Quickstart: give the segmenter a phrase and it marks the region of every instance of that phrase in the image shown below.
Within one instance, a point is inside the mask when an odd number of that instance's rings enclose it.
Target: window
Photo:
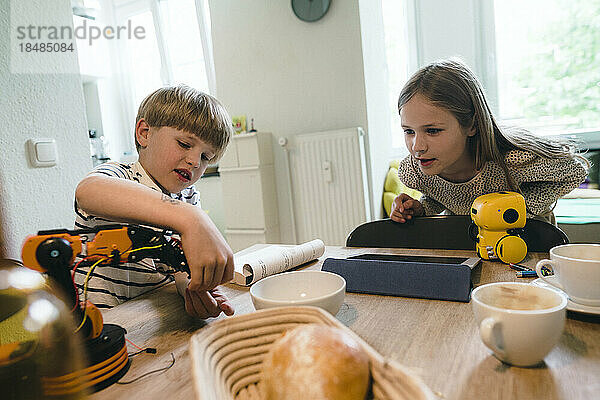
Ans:
[[[138,107],[143,98],[154,90],[162,86],[183,83],[206,92],[211,92],[209,82],[210,78],[205,65],[203,46],[196,7],[196,3],[202,6],[203,1],[187,0],[138,0],[131,3],[125,3],[122,7],[116,6],[117,25],[143,26],[145,31],[145,40],[126,40],[120,50],[121,58],[125,60],[124,75],[129,84],[130,90],[128,102],[133,119]],[[202,15],[207,12],[207,8],[202,7]]]
[[[145,96],[163,85],[161,77],[161,55],[159,50],[152,12],[148,10],[134,15],[128,18],[126,23],[136,27],[140,26],[144,28],[145,38],[140,40],[132,40],[124,42],[124,46],[125,50],[122,54],[126,65],[126,71],[125,78],[128,82],[132,92],[129,97],[133,100],[128,105],[131,109],[133,117],[136,114],[137,107]]]
[[[443,0],[408,0],[402,1],[382,0],[386,39],[392,36],[402,26],[407,27],[405,41],[408,69],[408,76],[417,69],[435,60],[458,55],[471,67],[481,80],[486,90],[491,107],[502,123],[521,126],[539,135],[567,134],[576,136],[591,148],[600,148],[600,39],[600,0],[479,0],[456,3]],[[387,42],[390,75],[390,92],[398,92],[395,80],[406,81],[405,69],[392,67],[396,57]],[[394,148],[401,141],[394,126]]]
[[[126,33],[121,39],[108,40],[100,38],[92,43],[78,39],[77,44],[80,67],[83,82],[88,124],[88,129],[97,132],[107,145],[110,158],[121,161],[129,161],[136,156],[133,134],[133,126],[139,104],[145,96],[162,86],[183,83],[214,95],[215,82],[210,39],[210,24],[207,0],[75,0],[73,4],[74,24],[77,28],[83,25],[98,27],[98,31],[106,27],[127,27],[131,30],[142,26],[144,33],[133,38]]]
[[[212,92],[209,88],[208,75],[206,71],[200,32],[194,0],[160,1],[164,27],[164,35],[171,66],[170,84],[184,83],[206,92]]]
[[[502,120],[526,127],[539,134],[552,134],[593,130],[600,131],[600,39],[600,0],[529,0],[525,2],[517,0],[494,0],[495,45],[496,49],[499,116]]]
[[[408,53],[406,24],[401,22],[406,20],[405,15],[405,2],[394,0],[382,0],[383,22],[384,26],[386,55],[389,87],[388,96],[388,103],[391,110],[391,118],[390,122],[392,135],[392,148],[404,149],[404,139],[397,107],[398,97],[403,86],[407,79],[408,59]]]

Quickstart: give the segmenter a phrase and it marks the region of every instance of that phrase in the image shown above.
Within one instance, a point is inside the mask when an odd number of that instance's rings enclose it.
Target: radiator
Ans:
[[[347,235],[357,226],[371,219],[371,212],[365,146],[365,136],[362,128],[351,128],[341,130],[329,131],[298,135],[294,136],[294,144],[290,157],[294,216],[297,242],[302,243],[317,238],[322,239],[326,245],[344,245]]]

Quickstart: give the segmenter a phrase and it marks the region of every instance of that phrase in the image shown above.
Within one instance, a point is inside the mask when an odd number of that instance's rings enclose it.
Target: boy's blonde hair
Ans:
[[[525,150],[546,158],[578,158],[584,165],[589,166],[587,160],[577,153],[577,147],[572,140],[566,139],[549,138],[535,135],[523,129],[515,128],[500,129],[486,99],[483,87],[473,72],[459,59],[448,59],[434,62],[416,72],[405,85],[399,96],[398,111],[417,93],[423,96],[436,106],[444,109],[453,114],[463,128],[470,129],[474,126],[476,134],[467,138],[467,146],[475,161],[475,166],[479,171],[487,161],[496,161],[504,171],[512,190],[520,191],[509,171],[504,158],[508,151],[516,149]]]
[[[143,118],[150,127],[169,127],[192,133],[207,143],[215,147],[217,160],[221,157],[227,146],[233,133],[232,120],[222,104],[215,98],[205,93],[185,85],[179,85],[160,88],[146,97],[140,105],[136,119],[136,127],[138,121]],[[139,153],[140,146],[136,137],[136,147]]]

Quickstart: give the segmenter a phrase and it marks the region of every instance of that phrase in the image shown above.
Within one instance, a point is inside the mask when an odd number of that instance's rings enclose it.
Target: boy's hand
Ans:
[[[209,291],[201,291],[195,292],[188,289],[190,281],[186,273],[179,272],[174,274],[177,291],[184,299],[186,312],[192,316],[204,319],[211,317],[217,317],[223,312],[228,316],[234,315],[234,309],[225,295],[219,287]]]
[[[198,294],[215,288],[220,284],[230,282],[233,278],[234,263],[232,250],[226,242],[214,224],[205,213],[201,212],[196,214],[196,218],[191,218],[186,225],[184,229],[180,230],[182,245],[188,264],[190,270],[191,280],[189,286],[190,291]]]
[[[197,292],[191,291],[188,287],[185,291],[185,308],[187,313],[192,316],[204,319],[211,317],[217,317],[223,312],[228,316],[234,315],[234,309],[229,300],[219,287],[208,291],[201,291]]]
[[[420,216],[424,215],[424,209],[422,205],[419,201],[414,199],[405,193],[400,193],[394,200],[391,207],[391,213],[390,217],[393,221],[403,223],[410,219],[414,216]]]

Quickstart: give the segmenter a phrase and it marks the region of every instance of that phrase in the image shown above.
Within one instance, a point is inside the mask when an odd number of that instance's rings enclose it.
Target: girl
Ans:
[[[403,193],[396,197],[392,206],[391,219],[402,223],[414,216],[439,214],[443,212],[450,214],[469,215],[471,206],[475,198],[483,194],[509,190],[521,193],[525,198],[528,217],[535,217],[555,224],[552,209],[557,199],[573,190],[585,179],[589,163],[577,153],[574,144],[566,140],[550,139],[534,135],[521,129],[500,129],[489,107],[481,85],[473,73],[462,62],[454,60],[443,60],[421,68],[405,85],[399,97],[398,106],[407,147],[410,155],[400,162],[399,177],[404,184],[421,192],[423,196],[418,201]]]

